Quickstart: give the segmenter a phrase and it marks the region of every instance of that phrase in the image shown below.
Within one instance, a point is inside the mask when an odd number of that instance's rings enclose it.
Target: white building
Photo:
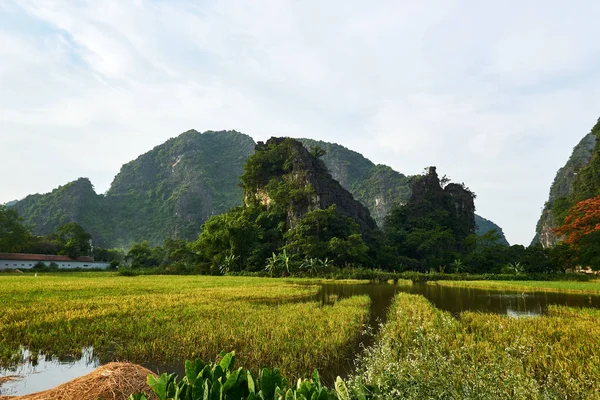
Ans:
[[[80,257],[76,259],[72,259],[68,256],[50,255],[31,254],[9,253],[0,253],[0,270],[7,269],[28,269],[33,268],[37,263],[42,263],[46,266],[50,266],[54,262],[59,268],[70,269],[76,268],[87,269],[95,268],[104,269],[108,268],[110,264],[107,262],[96,262],[90,257]]]

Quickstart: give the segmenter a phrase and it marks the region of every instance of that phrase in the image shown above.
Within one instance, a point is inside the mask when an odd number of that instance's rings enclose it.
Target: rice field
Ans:
[[[373,393],[373,398],[429,399],[434,398],[473,399],[489,398],[500,399],[595,399],[600,398],[600,311],[556,306],[550,306],[549,315],[536,318],[512,318],[500,315],[466,312],[455,318],[449,313],[436,309],[422,296],[399,293],[390,309],[388,320],[379,333],[376,344],[363,355],[361,368],[351,383],[355,391],[366,390]]]
[[[222,350],[235,350],[240,364],[254,369],[277,366],[289,377],[308,376],[313,368],[326,369],[353,357],[360,331],[368,318],[370,300],[365,296],[357,296],[337,301],[331,306],[323,306],[314,298],[319,286],[291,280],[239,277],[176,276],[148,276],[126,277],[105,273],[54,274],[52,275],[0,275],[0,366],[9,366],[21,362],[19,348],[24,347],[35,353],[64,356],[81,354],[82,348],[92,346],[96,355],[104,362],[116,360],[143,363],[182,365],[184,360],[199,357],[209,361]]]
[[[488,281],[484,280],[478,281],[451,281],[441,281],[429,282],[429,284],[434,284],[452,287],[465,287],[486,289],[493,290],[511,290],[534,291],[560,291],[576,293],[600,294],[600,280],[594,280],[585,282],[571,281]]]

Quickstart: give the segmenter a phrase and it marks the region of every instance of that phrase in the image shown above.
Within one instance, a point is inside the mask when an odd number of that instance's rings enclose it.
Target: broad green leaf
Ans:
[[[318,400],[329,400],[330,397],[328,392],[326,388],[322,387],[319,391],[318,398]]]
[[[313,390],[314,388],[314,383],[311,383],[307,381],[303,381],[299,386],[298,390],[298,394],[301,394],[307,398],[307,399],[311,397],[311,393],[313,392],[317,393],[319,391],[317,390]]]
[[[248,384],[248,388],[251,394],[257,393],[256,392],[256,385],[253,377],[250,371],[248,369],[246,372],[246,376]]]
[[[208,380],[205,380],[204,383],[204,391],[203,395],[202,400],[210,400],[210,390],[211,386]],[[194,400],[196,400],[195,398]]]
[[[168,378],[166,373],[163,373],[160,377],[156,378],[153,374],[148,375],[147,379],[147,383],[160,400],[167,400],[167,390]]]
[[[290,388],[286,393],[285,400],[297,400],[295,391],[294,390]]]
[[[210,365],[206,365],[202,370],[201,373],[201,377],[204,379],[210,379],[212,378],[211,369]],[[199,375],[200,377],[200,374]]]
[[[223,371],[228,371],[232,370],[234,365],[235,359],[235,353],[233,350],[232,352],[226,353],[222,355],[222,358],[219,364],[221,367]]]
[[[277,386],[277,382],[273,375],[272,371],[267,368],[264,368],[261,373],[260,378],[260,386],[263,397],[270,400],[274,398],[275,393],[275,389]]]
[[[338,376],[335,382],[335,387],[339,400],[350,400],[350,398],[348,390],[343,380]]]
[[[195,361],[187,360],[185,363],[185,372],[187,377],[190,384],[194,385],[195,381],[205,365],[201,359],[196,359]]]
[[[223,399],[222,392],[222,387],[219,381],[217,380],[215,381],[214,381],[212,386],[211,388],[209,400],[221,400]]]
[[[228,390],[229,390],[234,387],[237,383],[239,377],[240,371],[241,373],[242,368],[240,368],[229,375],[229,376],[223,385],[223,393],[226,394]]]
[[[221,378],[225,377],[225,374],[221,366],[219,365],[218,365],[213,369],[212,373],[212,377],[213,383]]]
[[[313,384],[314,382],[319,390],[321,387],[321,383],[319,374],[317,369],[314,369],[312,373],[312,376]]]
[[[188,395],[189,399],[194,400],[203,400],[203,399],[205,380],[200,377],[198,377],[193,387],[194,388],[190,390],[191,397],[189,396]]]

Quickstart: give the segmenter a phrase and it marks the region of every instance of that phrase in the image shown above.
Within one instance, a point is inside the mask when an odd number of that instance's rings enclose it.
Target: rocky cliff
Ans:
[[[584,167],[590,163],[597,140],[596,135],[591,131],[576,145],[568,161],[563,167],[559,169],[551,186],[548,200],[545,204],[540,218],[536,227],[536,234],[531,244],[539,243],[544,247],[551,247],[555,245],[558,239],[552,231],[556,226],[556,223],[553,211],[557,202],[561,199],[567,198],[573,194],[573,184],[578,173]]]
[[[245,172],[242,178],[246,202],[257,201],[268,206],[272,203],[286,205],[287,223],[290,228],[294,228],[296,222],[303,218],[307,213],[316,209],[325,209],[334,204],[338,213],[351,218],[358,223],[362,233],[367,235],[377,227],[367,208],[353,197],[337,180],[333,179],[319,154],[315,152],[309,152],[300,141],[289,138],[271,138],[265,143],[260,142],[256,145],[254,157],[245,164]]]

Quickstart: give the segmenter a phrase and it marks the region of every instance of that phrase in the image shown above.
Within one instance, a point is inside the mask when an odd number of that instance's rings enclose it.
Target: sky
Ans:
[[[600,118],[600,1],[477,1],[381,0],[374,2],[348,0],[132,1],[0,0],[0,204],[34,193],[44,193],[80,177],[89,177],[99,194],[106,191],[121,165],[190,128],[200,131],[234,129],[261,141],[273,136],[307,137],[341,144],[380,164],[386,164],[405,174],[421,173],[426,166],[437,165],[439,174],[464,183],[477,194],[476,212],[500,225],[511,243],[529,244],[556,170],[565,164],[573,148]]]

